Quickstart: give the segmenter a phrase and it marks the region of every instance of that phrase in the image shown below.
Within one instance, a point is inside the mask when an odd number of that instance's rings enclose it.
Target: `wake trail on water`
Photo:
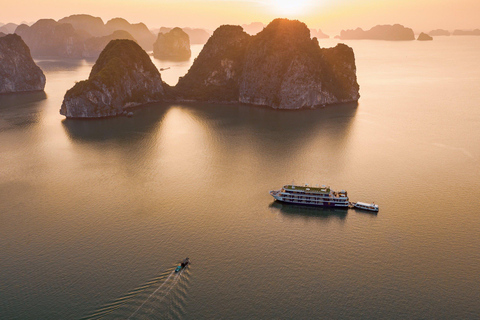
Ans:
[[[163,287],[168,281],[175,272],[176,271],[172,271],[168,277],[165,280],[154,292],[150,294],[140,306],[136,309],[134,313],[130,315],[128,319],[129,319],[137,313],[151,297]],[[169,287],[168,287],[169,289],[162,299],[169,293],[173,286],[176,282],[175,280],[178,278],[179,274],[175,277],[173,284]]]

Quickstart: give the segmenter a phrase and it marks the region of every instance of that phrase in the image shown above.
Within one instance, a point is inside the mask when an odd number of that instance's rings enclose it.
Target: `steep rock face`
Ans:
[[[153,44],[155,40],[155,36],[150,31],[144,23],[131,24],[126,20],[122,18],[115,18],[108,21],[105,25],[108,34],[112,33],[117,30],[122,30],[126,31],[132,35],[138,42],[138,43],[144,50],[149,51],[153,49]]]
[[[42,71],[34,62],[30,54],[30,50],[20,36],[14,34],[10,34],[0,38],[0,93],[26,92],[29,91],[39,91],[44,90],[46,79]]]
[[[224,25],[215,30],[213,34],[210,38],[186,75],[179,79],[177,86],[173,89],[181,99],[207,101],[238,101],[239,97],[239,81],[243,66],[244,58],[247,47],[251,37],[239,26],[234,26]]]
[[[246,54],[244,67],[240,81],[240,102],[269,106],[282,109],[295,109],[351,101],[355,101],[359,98],[353,50],[345,45],[339,45],[332,49],[320,49],[317,41],[310,39],[309,29],[302,22],[277,19],[272,22],[261,32],[253,38]]]
[[[448,30],[440,29],[436,29],[431,31],[427,34],[433,37],[436,36],[450,36],[450,32]]]
[[[153,46],[154,57],[159,59],[182,60],[188,60],[191,56],[190,44],[189,37],[181,28],[175,28],[167,33],[159,33],[156,41]]]
[[[283,109],[296,109],[359,100],[359,88],[356,78],[356,70],[353,50],[342,43],[331,49],[321,49],[316,39],[310,39],[310,32],[306,25],[298,21],[292,21],[285,19],[275,19],[264,30],[254,36],[249,36],[238,26],[223,26],[217,29],[207,43],[187,74],[182,78],[174,89],[176,95],[182,99],[239,102]]]
[[[427,34],[422,32],[422,34],[421,32],[417,39],[419,41],[428,41],[433,40],[433,38]]]
[[[78,14],[72,15],[58,20],[58,23],[67,23],[72,25],[76,31],[83,30],[89,33],[91,36],[96,37],[104,36],[108,34],[103,21],[100,17],[95,17],[90,15],[84,14]]]
[[[407,28],[399,24],[393,25],[378,25],[366,31],[360,28],[353,30],[342,30],[339,38],[344,40],[351,39],[361,39],[384,40],[400,41],[403,40],[415,40],[414,32],[411,28]]]
[[[97,58],[102,51],[110,41],[115,40],[122,39],[126,39],[135,41],[134,37],[126,31],[118,30],[109,35],[101,37],[96,37],[90,38],[85,41],[85,49],[83,53],[83,57],[88,58]]]
[[[160,74],[145,51],[135,42],[131,40],[112,40],[105,48],[100,55],[92,69],[88,80],[79,82],[66,93],[60,110],[61,114],[69,118],[90,118],[114,116],[123,114],[127,108],[151,102],[162,100],[164,91]]]
[[[21,36],[30,49],[33,56],[47,56],[56,57],[81,58],[83,51],[83,43],[86,37],[84,35],[77,33],[71,24],[61,24],[52,19],[41,19],[30,27],[24,24],[17,27],[15,33]]]

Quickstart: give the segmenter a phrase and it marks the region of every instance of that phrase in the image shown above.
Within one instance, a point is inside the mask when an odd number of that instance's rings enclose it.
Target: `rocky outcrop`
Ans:
[[[96,37],[106,36],[108,33],[104,24],[103,20],[99,17],[95,17],[90,15],[84,14],[78,14],[72,15],[58,20],[58,23],[66,23],[71,24],[76,31],[80,31],[81,30],[89,33],[91,36]]]
[[[433,38],[427,34],[422,32],[422,34],[421,32],[417,39],[419,41],[429,41],[433,40]]]
[[[329,35],[327,35],[320,30],[322,29],[315,30],[317,29],[310,29],[311,35],[312,38],[323,39],[329,38]]]
[[[239,102],[239,85],[242,72],[245,54],[251,37],[239,26],[230,26],[226,25],[218,28],[210,38],[194,62],[187,74],[179,80],[177,86],[173,88],[175,96],[181,99],[207,101],[224,101]]]
[[[415,40],[414,32],[411,28],[407,28],[399,24],[393,25],[378,25],[366,31],[360,28],[353,30],[342,30],[339,38],[343,40],[360,39],[385,40],[395,41],[410,40]]]
[[[19,35],[11,34],[0,37],[0,93],[26,92],[29,91],[39,91],[44,90],[46,79],[42,71],[35,63],[32,58],[28,47]]]
[[[110,41],[115,40],[122,39],[126,39],[135,41],[132,35],[131,35],[126,31],[118,30],[109,35],[101,37],[96,37],[90,38],[85,41],[85,48],[83,53],[83,57],[88,58],[97,58],[102,51]]]
[[[41,19],[30,27],[27,25],[23,24],[17,27],[15,33],[21,36],[30,49],[33,56],[42,57],[54,57],[81,58],[83,55],[83,43],[88,35],[84,35],[77,33],[71,24],[65,24],[59,23],[52,19]]]
[[[2,37],[6,36],[6,34],[2,32],[0,32],[0,37]]]
[[[191,56],[190,44],[189,37],[181,28],[175,28],[167,33],[159,33],[156,41],[153,46],[153,51],[154,57],[159,59],[174,60],[188,60]]]
[[[171,90],[179,99],[225,102],[239,102],[257,105],[263,105],[281,109],[296,109],[343,102],[355,101],[359,100],[359,88],[356,78],[356,70],[353,50],[342,43],[331,49],[321,49],[316,39],[310,39],[310,32],[304,23],[283,19],[276,19],[255,36],[250,36],[239,26],[222,26],[215,31],[186,75],[180,79],[178,85]]]
[[[480,29],[476,29],[474,30],[454,30],[453,35],[459,36],[460,35],[476,35],[476,36],[480,35]]]
[[[187,28],[182,28],[182,30],[188,35],[190,40],[190,44],[205,44],[208,40],[211,34],[204,29],[196,28]],[[170,32],[173,28],[161,27],[162,28],[151,30],[155,34],[162,33],[166,33]]]
[[[108,34],[110,34],[117,30],[122,30],[126,31],[132,35],[136,39],[138,43],[144,50],[149,51],[153,49],[153,44],[155,40],[155,36],[150,31],[144,23],[131,24],[126,20],[122,18],[115,18],[108,21],[105,26]]]
[[[92,69],[88,80],[78,82],[71,89],[66,92],[61,108],[60,113],[68,118],[93,118],[113,116],[124,114],[129,108],[156,101],[162,100],[164,91],[160,74],[145,51],[135,42],[131,40],[113,40],[103,50]]]
[[[8,23],[0,27],[0,32],[2,32],[6,34],[10,34],[14,33],[18,25],[14,23]]]
[[[440,29],[436,29],[429,32],[428,35],[433,36],[431,37],[438,36],[450,36],[450,32],[447,30]]]

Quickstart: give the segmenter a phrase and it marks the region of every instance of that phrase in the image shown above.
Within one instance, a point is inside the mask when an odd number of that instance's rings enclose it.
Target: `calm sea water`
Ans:
[[[48,77],[45,93],[0,96],[0,319],[73,319],[77,318],[138,319],[193,318],[197,319],[320,318],[355,319],[425,319],[430,318],[463,319],[480,317],[480,59],[480,37],[439,37],[430,42],[347,41],[355,50],[361,96],[359,103],[292,112],[237,105],[182,104],[154,105],[136,111],[134,117],[99,120],[66,120],[58,113],[65,91],[77,81],[87,78],[93,63],[82,61],[37,61]],[[381,207],[378,215],[352,210],[323,210],[277,204],[267,192],[293,180],[297,183],[326,184],[335,189],[346,189],[352,201],[374,201]],[[155,62],[158,67],[172,67],[161,74],[166,81],[173,85],[192,63]],[[173,274],[173,268],[187,255],[193,264],[181,273]],[[322,40],[321,46],[334,46],[335,40]]]

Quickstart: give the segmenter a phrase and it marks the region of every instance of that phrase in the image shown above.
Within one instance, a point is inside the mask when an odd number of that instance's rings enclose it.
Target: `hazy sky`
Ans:
[[[335,33],[342,29],[360,27],[369,28],[377,24],[387,24],[400,23],[413,28],[416,32],[429,31],[436,28],[453,29],[469,29],[480,28],[480,0],[309,0],[176,0],[74,0],[3,0],[0,11],[0,22],[8,22],[35,21],[41,18],[53,18],[57,20],[65,16],[78,13],[85,13],[100,17],[106,21],[114,17],[123,17],[132,22],[145,22],[149,27],[172,26],[206,27],[212,30],[222,24],[241,24],[256,21],[267,23],[277,17],[283,17],[299,19],[313,28],[320,28],[331,33]]]

